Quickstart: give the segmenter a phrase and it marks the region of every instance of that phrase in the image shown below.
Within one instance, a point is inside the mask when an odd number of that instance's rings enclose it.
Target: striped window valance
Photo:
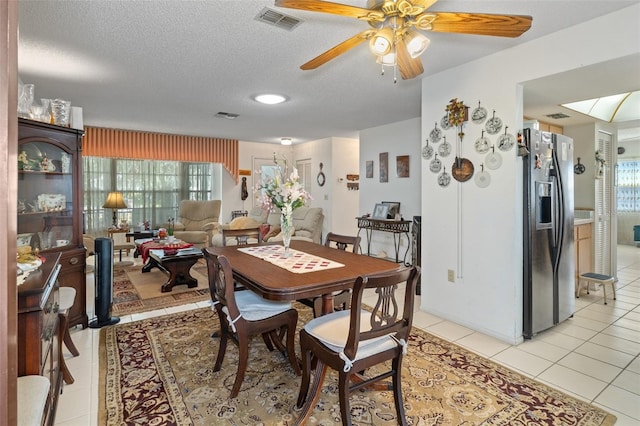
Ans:
[[[239,147],[238,140],[206,137],[187,136],[138,131],[93,127],[85,127],[85,134],[83,142],[83,156],[90,156],[133,159],[170,160],[177,161],[221,163],[238,183],[239,177]]]

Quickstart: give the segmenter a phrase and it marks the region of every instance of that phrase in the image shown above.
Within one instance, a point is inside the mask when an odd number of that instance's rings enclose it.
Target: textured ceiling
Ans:
[[[360,130],[420,116],[420,78],[393,84],[393,72],[389,69],[383,77],[364,43],[314,71],[300,71],[299,65],[368,27],[365,23],[352,18],[273,7],[273,1],[34,1],[22,0],[19,11],[19,72],[22,82],[35,84],[36,98],[64,98],[83,108],[85,125],[231,138],[249,141],[276,142],[282,137],[291,137],[294,143],[328,137],[357,137]],[[429,10],[520,14],[533,16],[533,28],[517,39],[438,33],[429,34],[432,44],[422,58],[426,76],[636,3],[632,1],[454,1],[440,0]],[[263,7],[270,7],[304,21],[292,32],[254,20]],[[250,96],[263,92],[275,92],[289,96],[289,102],[268,108],[253,101]],[[546,99],[527,115],[556,112],[554,106],[567,100]],[[222,112],[240,114],[236,120],[214,118],[215,113]],[[348,4],[367,7],[367,1],[343,1]],[[636,75],[640,75],[640,61],[634,63]],[[542,81],[538,81],[536,90],[546,90]],[[536,92],[527,90],[534,100]]]

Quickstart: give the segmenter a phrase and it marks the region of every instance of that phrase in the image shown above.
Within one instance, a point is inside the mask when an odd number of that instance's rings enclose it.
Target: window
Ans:
[[[84,175],[84,210],[85,232],[95,234],[109,227],[112,222],[112,212],[102,207],[109,192],[115,191],[122,192],[127,208],[117,211],[118,221],[126,220],[130,226],[136,226],[147,220],[155,227],[167,222],[170,217],[176,217],[179,203],[183,199],[202,200],[215,199],[217,195],[214,190],[216,171],[220,165],[209,163],[192,163],[172,161],[162,161],[119,159],[96,157],[83,157]]]
[[[640,158],[633,160],[618,160],[618,177],[617,200],[617,208],[618,212],[640,212]]]

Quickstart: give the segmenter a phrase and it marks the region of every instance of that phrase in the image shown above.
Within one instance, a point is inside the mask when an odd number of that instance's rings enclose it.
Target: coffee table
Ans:
[[[161,292],[171,292],[173,287],[177,285],[186,285],[190,288],[195,288],[198,284],[197,280],[190,275],[190,269],[203,255],[199,249],[191,248],[178,251],[176,255],[168,255],[154,250],[150,251],[148,262],[142,267],[142,273],[150,272],[154,268],[158,268],[169,275],[169,279],[161,288]]]

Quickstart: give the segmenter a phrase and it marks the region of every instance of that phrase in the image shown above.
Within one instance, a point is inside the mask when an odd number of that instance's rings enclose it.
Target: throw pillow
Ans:
[[[234,219],[229,223],[229,229],[241,229],[254,228],[260,226],[260,223],[253,219],[246,217],[242,216]]]
[[[279,234],[281,229],[279,225],[271,225],[269,231],[265,236],[264,234],[263,239],[264,241],[268,241],[270,238],[274,237]]]

